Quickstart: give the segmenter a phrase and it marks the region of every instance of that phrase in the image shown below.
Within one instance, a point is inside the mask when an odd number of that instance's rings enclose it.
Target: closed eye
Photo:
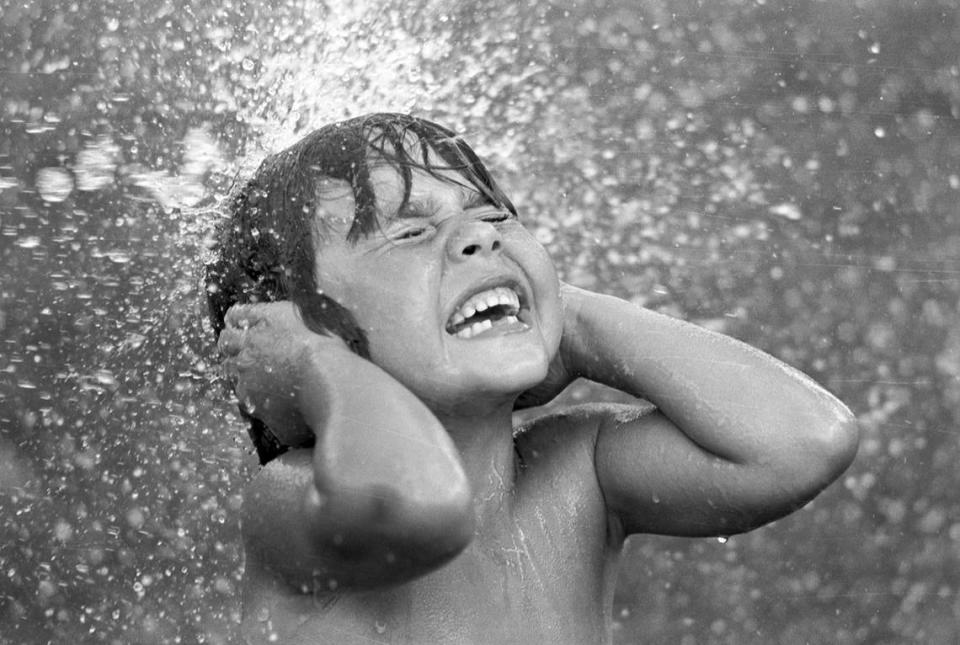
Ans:
[[[511,212],[507,211],[500,211],[480,218],[484,221],[492,223],[499,223],[504,222],[510,220],[517,219]]]
[[[415,239],[423,235],[427,232],[427,228],[423,227],[415,227],[406,229],[394,235],[394,240],[406,240]]]

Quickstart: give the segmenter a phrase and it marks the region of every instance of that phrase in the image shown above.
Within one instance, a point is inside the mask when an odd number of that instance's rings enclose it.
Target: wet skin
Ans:
[[[316,255],[318,286],[352,312],[368,335],[372,361],[406,386],[436,413],[463,414],[476,405],[483,409],[512,402],[512,397],[542,380],[560,341],[561,322],[557,275],[545,250],[513,214],[485,202],[475,190],[417,172],[407,208],[398,215],[402,191],[395,171],[383,166],[372,173],[380,210],[395,215],[381,222],[381,231],[354,244],[346,241],[346,229],[353,216],[353,199],[334,188],[320,204],[321,218],[328,226]],[[467,340],[448,332],[447,326],[457,306],[477,291],[506,285],[518,291],[523,305],[518,325],[499,325]],[[464,181],[451,173],[451,180]]]
[[[244,587],[244,632],[250,643],[268,642],[272,632],[284,643],[525,643],[607,643],[617,560],[624,535],[618,529],[610,532],[602,498],[586,456],[592,451],[592,436],[579,425],[589,417],[583,412],[563,422],[551,421],[520,442],[523,465],[515,477],[505,476],[502,489],[495,485],[476,503],[477,513],[487,515],[464,550],[442,567],[404,583],[377,589],[328,589],[323,586],[304,594],[277,575],[270,559],[257,556],[258,551],[248,546]],[[283,456],[272,475],[274,483],[285,479],[283,469],[309,473],[310,456],[296,453]],[[564,434],[561,442],[546,436],[557,431]],[[256,504],[256,492],[245,503]]]
[[[318,436],[315,448],[293,450],[267,465],[246,490],[244,512],[244,635],[249,642],[316,643],[598,643],[607,641],[616,563],[626,535],[645,532],[681,535],[726,535],[748,530],[797,509],[841,473],[855,453],[857,428],[846,408],[810,380],[764,354],[735,341],[613,298],[558,284],[552,262],[519,222],[455,184],[415,172],[410,210],[395,218],[401,184],[392,170],[374,171],[382,231],[351,245],[344,238],[354,207],[346,187],[327,186],[320,214],[325,236],[317,251],[318,285],[350,309],[369,336],[372,363],[350,354],[339,340],[308,334],[285,304],[232,309],[221,342],[227,371],[280,437],[294,443],[307,427]],[[579,376],[652,400],[658,409],[588,405],[539,418],[515,438],[511,412],[517,396],[532,388],[544,401]],[[465,332],[454,323],[474,294],[499,287],[515,290],[520,306],[514,321],[506,304],[495,323]]]

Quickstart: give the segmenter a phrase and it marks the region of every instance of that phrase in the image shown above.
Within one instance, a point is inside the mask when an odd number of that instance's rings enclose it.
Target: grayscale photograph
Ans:
[[[371,645],[957,645],[960,635],[960,15],[955,0],[603,0],[534,3],[505,0],[0,1],[0,645]]]

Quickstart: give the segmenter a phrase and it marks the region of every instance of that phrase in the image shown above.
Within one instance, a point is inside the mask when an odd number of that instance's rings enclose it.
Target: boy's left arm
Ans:
[[[739,341],[611,297],[564,285],[565,323],[560,359],[566,378],[584,377],[653,402],[659,411],[633,420],[603,417],[597,430],[593,464],[609,512],[627,534],[641,532],[691,536],[728,535],[749,530],[798,509],[839,476],[853,460],[858,444],[858,426],[849,409],[809,378],[766,354]]]

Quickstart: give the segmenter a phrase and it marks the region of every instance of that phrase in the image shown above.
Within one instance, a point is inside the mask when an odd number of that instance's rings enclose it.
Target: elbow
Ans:
[[[435,550],[439,564],[445,563],[461,553],[471,542],[475,534],[475,515],[471,499],[468,504],[440,509],[438,516],[437,546]]]
[[[841,476],[855,459],[858,450],[860,430],[858,421],[845,408],[843,413],[829,423],[819,423],[814,426],[815,430],[805,434],[804,440],[791,451],[783,454],[783,459],[778,461],[779,466],[767,472],[767,490],[774,491],[772,497],[763,496],[755,508],[756,514],[739,514],[731,522],[726,535],[751,530],[800,509]]]
[[[474,536],[475,516],[469,486],[450,486],[444,490],[434,490],[432,495],[423,495],[425,491],[380,484],[362,493],[363,501],[357,500],[345,505],[349,518],[341,524],[352,524],[353,542],[373,546],[374,550],[381,548],[394,560],[399,569],[416,570],[426,572],[442,565],[458,555],[469,543]]]
[[[390,587],[408,582],[434,571],[458,556],[474,537],[474,516],[472,503],[466,504],[457,496],[448,496],[428,502],[406,497],[395,489],[383,485],[370,488],[348,501],[341,498],[339,504],[331,500],[317,516],[322,517],[324,526],[314,533],[314,551],[323,555],[320,567],[339,587],[363,590]]]
[[[474,535],[476,521],[472,488],[462,468],[457,463],[453,469],[443,471],[443,477],[425,477],[415,482],[410,482],[397,492],[401,502],[394,507],[396,525],[403,534],[397,537],[406,544],[408,553],[422,553],[440,563],[445,562],[461,552],[470,542]]]
[[[359,543],[368,545],[363,554],[367,565],[374,562],[378,565],[370,569],[358,562],[352,573],[354,586],[358,588],[384,587],[406,582],[436,570],[457,557],[468,545],[474,536],[475,516],[471,497],[465,500],[453,495],[428,502],[399,498],[396,494],[383,491],[377,496],[382,500],[391,499],[390,507],[382,506],[366,517],[365,536]],[[340,549],[352,550],[346,541]]]
[[[820,439],[820,449],[825,467],[827,478],[832,481],[841,475],[851,464],[856,456],[859,447],[860,433],[859,423],[850,411],[844,408],[836,421],[827,424]]]
[[[429,567],[445,563],[461,552],[473,539],[475,528],[475,517],[472,496],[468,485],[453,488],[432,499],[408,500],[394,508],[393,524],[397,542],[404,545],[403,550],[413,558],[423,558],[422,564]]]
[[[842,475],[851,464],[856,456],[858,450],[860,430],[858,420],[844,407],[829,420],[822,420],[809,426],[805,438],[787,471],[795,474],[798,490],[805,491],[802,496],[806,500],[815,495]]]

